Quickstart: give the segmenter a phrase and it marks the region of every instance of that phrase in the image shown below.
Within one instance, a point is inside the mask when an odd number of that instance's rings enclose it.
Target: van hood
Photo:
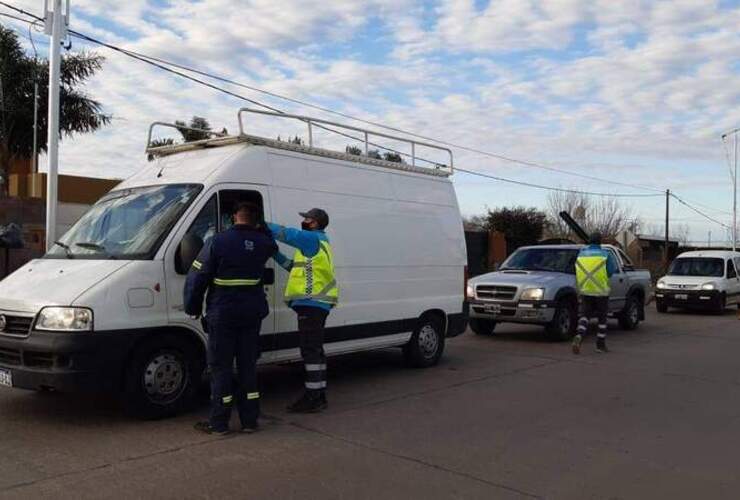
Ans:
[[[698,287],[709,282],[719,282],[723,280],[723,277],[695,276],[678,276],[666,275],[658,281],[674,286],[677,285],[686,285]]]
[[[49,305],[72,305],[81,294],[128,264],[131,261],[109,260],[69,259],[36,259],[26,264],[4,279],[0,281],[0,309],[8,311],[27,312],[36,313],[41,307]]]
[[[575,282],[575,275],[554,272],[532,271],[512,271],[499,271],[478,276],[470,280],[472,284],[477,285],[483,284],[498,285],[507,285],[514,286],[531,285],[534,287],[546,287],[552,283],[562,284],[570,281]]]

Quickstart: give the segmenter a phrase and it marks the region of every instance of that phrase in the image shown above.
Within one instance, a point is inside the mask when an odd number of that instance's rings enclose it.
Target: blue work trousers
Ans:
[[[240,314],[209,313],[207,317],[208,332],[208,363],[211,375],[211,401],[210,424],[212,428],[220,431],[228,429],[232,408],[236,405],[242,426],[254,426],[259,415],[260,401],[257,378],[256,365],[259,355],[259,335],[262,319],[257,316],[247,316]],[[235,359],[237,372],[235,378],[233,369]]]

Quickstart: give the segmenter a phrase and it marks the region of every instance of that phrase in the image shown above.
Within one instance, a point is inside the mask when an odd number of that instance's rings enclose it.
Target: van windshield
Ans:
[[[503,263],[499,270],[518,270],[541,271],[558,272],[562,273],[575,274],[575,262],[579,252],[577,249],[534,248],[518,250]]]
[[[724,259],[718,258],[684,257],[686,258],[677,258],[671,265],[667,274],[670,276],[689,276],[712,277],[724,277]]]
[[[117,190],[109,193],[92,206],[78,221],[51,249],[43,258],[130,259],[151,259],[169,232],[201,189],[201,185],[179,184]]]

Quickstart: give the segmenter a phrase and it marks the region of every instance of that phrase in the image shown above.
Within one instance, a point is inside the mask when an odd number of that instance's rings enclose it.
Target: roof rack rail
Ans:
[[[226,137],[229,135],[227,134],[210,130],[206,130],[170,123],[157,121],[152,123],[149,128],[147,141],[146,152],[153,152],[163,146],[151,147],[153,130],[157,126],[173,128],[179,131],[186,130],[196,132],[217,138]],[[192,141],[196,143],[200,141]]]
[[[313,131],[315,127],[355,139],[364,141],[364,153],[367,158],[370,146],[379,147],[383,149],[389,149],[371,143],[369,138],[373,136],[411,144],[411,154],[406,156],[411,156],[411,166],[418,169],[417,160],[421,160],[428,163],[434,163],[416,156],[416,147],[420,146],[445,152],[449,155],[449,165],[435,164],[430,170],[438,170],[445,167],[449,168],[448,175],[454,173],[453,154],[451,149],[428,143],[412,140],[402,137],[350,126],[335,122],[314,118],[308,116],[253,109],[254,108],[241,108],[238,112],[238,117],[240,136],[246,136],[241,113],[250,113],[299,120],[307,124],[308,132],[308,147],[313,149]],[[348,135],[340,131],[334,130],[326,126],[337,127],[343,129],[361,133],[362,139]]]

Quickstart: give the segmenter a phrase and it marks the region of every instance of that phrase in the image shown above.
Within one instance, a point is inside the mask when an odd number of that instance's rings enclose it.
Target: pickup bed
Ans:
[[[575,260],[583,245],[544,245],[519,248],[503,263],[498,271],[478,276],[470,280],[466,293],[470,308],[470,327],[476,334],[492,334],[497,324],[506,322],[544,325],[547,337],[562,340],[570,338],[576,330],[578,311],[578,301],[575,276]],[[652,292],[650,272],[643,270],[635,270],[628,257],[618,248],[603,244],[604,249],[613,252],[620,269],[611,278],[611,294],[609,298],[610,316],[618,319],[621,327],[625,329],[635,329],[644,318],[644,307]]]

